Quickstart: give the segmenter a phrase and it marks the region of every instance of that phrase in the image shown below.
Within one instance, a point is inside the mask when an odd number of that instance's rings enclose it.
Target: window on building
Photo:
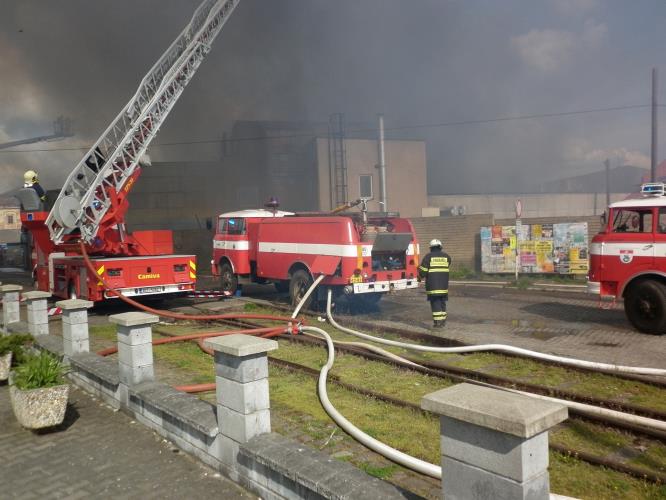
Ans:
[[[369,199],[373,198],[372,181],[372,175],[359,175],[359,188],[361,198]]]
[[[12,214],[7,214],[7,224],[9,225],[13,225],[14,223],[14,215]]]

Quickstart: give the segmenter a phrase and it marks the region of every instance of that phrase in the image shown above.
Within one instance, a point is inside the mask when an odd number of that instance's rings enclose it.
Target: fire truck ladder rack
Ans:
[[[52,241],[57,244],[62,243],[65,236],[78,228],[81,240],[90,244],[95,237],[101,222],[119,197],[124,197],[132,186],[127,182],[136,171],[139,161],[182,92],[209,51],[212,43],[241,0],[205,0],[194,13],[190,22],[142,80],[136,93],[103,134],[69,175],[46,221]]]

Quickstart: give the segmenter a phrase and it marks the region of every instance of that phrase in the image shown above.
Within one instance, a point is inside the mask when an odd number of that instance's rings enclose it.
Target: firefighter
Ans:
[[[444,327],[447,319],[446,305],[448,298],[448,293],[449,271],[451,263],[451,259],[449,255],[442,250],[442,245],[441,241],[437,239],[430,240],[430,251],[423,259],[419,268],[419,277],[426,280],[426,294],[431,306],[434,327]]]
[[[44,202],[46,199],[46,193],[39,183],[38,176],[36,172],[31,170],[25,172],[24,177],[24,188],[32,188],[37,194],[40,200],[40,201]]]

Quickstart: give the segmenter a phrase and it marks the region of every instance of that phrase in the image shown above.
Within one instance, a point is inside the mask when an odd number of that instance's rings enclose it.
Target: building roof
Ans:
[[[4,196],[0,196],[0,208],[14,208],[18,209],[20,208],[20,204],[18,199],[12,196],[8,196],[2,195]]]

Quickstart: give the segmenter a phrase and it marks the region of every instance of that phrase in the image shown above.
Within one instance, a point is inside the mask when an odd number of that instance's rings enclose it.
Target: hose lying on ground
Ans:
[[[554,362],[570,366],[574,366],[592,369],[600,369],[624,373],[647,375],[666,376],[666,369],[636,367],[610,364],[583,360],[546,354],[521,348],[500,344],[491,344],[457,347],[436,347],[405,343],[376,337],[341,326],[333,319],[331,311],[331,301],[332,293],[329,289],[327,300],[327,317],[331,324],[345,333],[379,343],[416,351],[439,353],[466,353],[488,351],[511,353],[533,358]]]

